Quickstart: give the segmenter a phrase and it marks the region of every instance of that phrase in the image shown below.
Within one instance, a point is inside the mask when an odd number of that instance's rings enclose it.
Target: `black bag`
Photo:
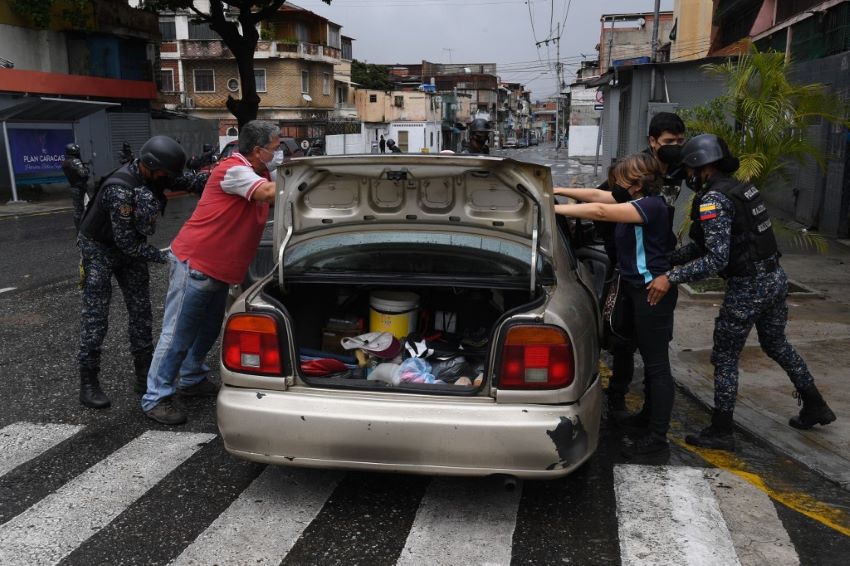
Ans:
[[[632,342],[634,333],[633,312],[632,306],[623,287],[626,283],[621,278],[620,273],[616,270],[609,281],[603,304],[602,312],[604,333],[603,337],[605,349],[610,351],[618,346]]]

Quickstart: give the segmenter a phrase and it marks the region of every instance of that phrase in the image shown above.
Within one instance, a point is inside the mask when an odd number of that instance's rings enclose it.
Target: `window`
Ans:
[[[376,103],[377,101],[377,95],[375,94],[370,94],[369,97],[369,102],[372,103]]]
[[[162,41],[172,41],[176,40],[176,23],[173,21],[159,21],[159,27],[160,33],[162,37]]]
[[[159,89],[163,92],[174,92],[174,69],[162,69],[159,73],[159,82],[160,86]]]
[[[211,69],[194,69],[193,74],[194,92],[215,92],[215,82],[214,71]]]
[[[239,83],[238,79],[234,78],[230,78],[227,82],[227,87],[229,91],[233,92],[237,92],[239,89]]]
[[[229,136],[233,137],[238,136],[238,132],[237,128],[233,127],[231,127],[227,129],[226,135]]]
[[[301,93],[309,93],[310,80],[309,75],[309,71],[301,71]]]
[[[329,73],[323,73],[323,95],[331,95],[331,78]]]
[[[404,106],[404,97],[402,96],[394,96],[394,106],[401,108],[405,107]]]
[[[398,133],[398,141],[397,145],[398,145],[402,152],[407,153],[408,151],[408,144],[409,132],[406,130],[399,130]]]
[[[256,84],[256,88],[257,92],[267,92],[266,69],[254,69],[254,75]]]
[[[190,40],[221,40],[220,36],[214,31],[211,29],[209,24],[204,22],[198,23],[194,23],[190,20],[188,23],[188,34]]]
[[[295,27],[295,35],[299,42],[303,42],[307,43],[310,41],[310,37],[309,28],[306,23],[302,22],[296,22]]]
[[[347,103],[347,99],[346,88],[343,86],[338,86],[336,90],[337,93],[336,102],[339,105],[343,105]]]
[[[328,46],[339,49],[341,45],[340,42],[340,28],[329,24],[328,27]]]
[[[346,60],[352,60],[352,44],[350,40],[344,40],[342,44],[342,58]]]

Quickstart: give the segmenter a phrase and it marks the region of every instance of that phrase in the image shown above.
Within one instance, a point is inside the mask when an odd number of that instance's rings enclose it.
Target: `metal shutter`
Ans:
[[[138,156],[140,147],[151,137],[151,119],[149,113],[117,113],[107,113],[109,125],[111,155],[110,157],[113,169],[119,165],[118,157],[124,141],[129,142],[134,155]]]

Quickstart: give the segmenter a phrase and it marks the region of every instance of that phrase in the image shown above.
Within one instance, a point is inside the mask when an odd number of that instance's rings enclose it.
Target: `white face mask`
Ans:
[[[265,165],[269,171],[273,171],[283,164],[284,160],[284,155],[283,150],[279,149],[273,153],[272,159],[268,161],[264,161]]]

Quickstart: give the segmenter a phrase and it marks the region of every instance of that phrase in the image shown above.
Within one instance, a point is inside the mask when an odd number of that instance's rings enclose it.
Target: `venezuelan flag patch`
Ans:
[[[704,221],[713,219],[717,217],[717,206],[714,204],[701,204],[700,207],[700,220]]]

